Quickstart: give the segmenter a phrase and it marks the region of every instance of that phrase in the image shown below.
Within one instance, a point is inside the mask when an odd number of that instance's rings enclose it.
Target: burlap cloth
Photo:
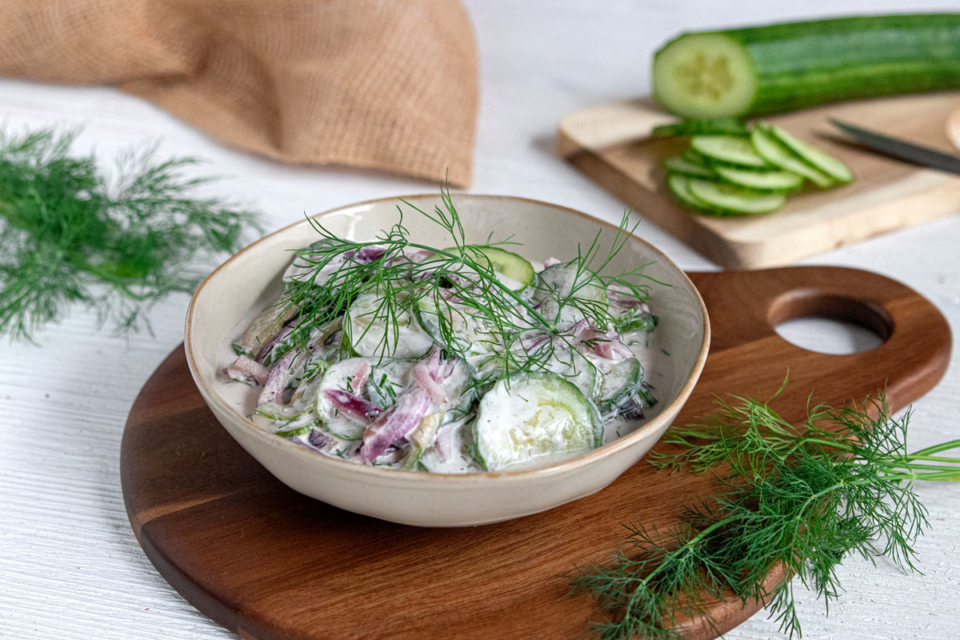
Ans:
[[[71,84],[109,84],[153,102],[223,142],[283,161],[302,163],[332,163],[383,170],[439,181],[448,174],[452,183],[466,186],[470,182],[472,149],[478,97],[476,49],[468,16],[458,0],[1,0],[0,5],[0,75]]]

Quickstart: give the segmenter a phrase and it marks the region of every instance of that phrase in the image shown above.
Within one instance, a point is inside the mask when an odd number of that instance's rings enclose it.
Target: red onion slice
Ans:
[[[614,283],[607,287],[607,293],[608,299],[623,308],[636,308],[642,312],[649,312],[649,306],[643,301],[638,298],[626,287],[622,285]]]
[[[269,376],[258,399],[258,404],[262,404],[266,402],[273,402],[279,404],[283,404],[283,397],[288,377],[295,354],[294,349],[285,354],[270,372]]]
[[[267,382],[270,373],[268,369],[254,360],[242,354],[230,365],[224,369],[225,375],[232,380],[239,381],[253,380],[257,385],[263,385]]]
[[[364,422],[368,422],[378,416],[383,411],[371,402],[348,392],[336,389],[328,389],[323,391],[327,398],[341,411],[359,419]]]
[[[263,345],[256,355],[256,360],[261,363],[271,349],[289,335],[293,329],[289,326],[281,329],[276,335]]]
[[[430,395],[424,390],[419,387],[415,387],[400,395],[391,409],[379,416],[376,421],[370,424],[365,431],[360,456],[362,461],[371,465],[397,441],[407,437],[415,430],[426,415],[431,405]]]

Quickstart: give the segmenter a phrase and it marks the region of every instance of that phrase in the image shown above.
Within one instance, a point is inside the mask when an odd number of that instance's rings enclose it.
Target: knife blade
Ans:
[[[832,124],[850,135],[862,145],[888,155],[914,164],[960,175],[960,157],[925,146],[912,143],[830,118]]]

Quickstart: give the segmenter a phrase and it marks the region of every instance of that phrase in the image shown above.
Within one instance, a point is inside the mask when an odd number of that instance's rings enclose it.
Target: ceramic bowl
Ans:
[[[231,360],[230,339],[240,333],[248,318],[275,300],[282,287],[281,275],[294,256],[291,251],[306,246],[317,238],[307,219],[258,240],[228,260],[202,283],[191,300],[185,325],[185,347],[191,372],[205,401],[232,438],[282,482],[297,491],[340,508],[394,522],[420,526],[445,527],[492,523],[541,512],[602,490],[636,462],[659,440],[690,394],[706,361],[710,334],[707,313],[701,297],[685,274],[658,249],[632,236],[608,268],[613,272],[652,262],[645,272],[664,285],[653,285],[650,306],[660,319],[644,369],[659,401],[638,428],[623,437],[578,457],[534,469],[453,475],[370,467],[318,454],[265,431],[249,419],[258,393],[245,385],[223,382],[217,372]],[[601,244],[608,247],[616,228],[577,211],[556,205],[521,198],[456,194],[453,199],[462,219],[468,243],[511,235],[524,245],[516,251],[538,262],[552,256],[567,258],[577,255],[578,243],[589,244],[599,229],[603,229]],[[315,216],[329,231],[351,239],[370,239],[399,220],[400,198],[388,198],[341,207]],[[414,240],[445,246],[443,231],[405,206],[403,221]],[[441,202],[436,194],[403,198],[428,212]]]

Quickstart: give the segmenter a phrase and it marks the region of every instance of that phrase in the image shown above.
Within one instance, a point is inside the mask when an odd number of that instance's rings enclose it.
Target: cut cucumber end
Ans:
[[[751,62],[744,48],[734,40],[722,34],[708,33],[683,35],[669,42],[655,54],[653,65],[653,96],[669,111],[688,118],[712,118],[738,116],[749,111],[757,90],[756,76]]]

